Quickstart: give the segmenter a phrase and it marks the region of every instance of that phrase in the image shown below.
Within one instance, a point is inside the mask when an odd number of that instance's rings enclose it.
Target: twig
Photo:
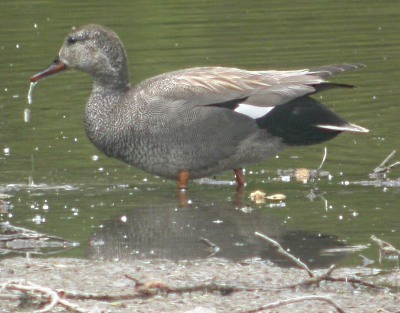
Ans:
[[[376,169],[377,169],[381,168],[386,167],[387,164],[390,160],[396,153],[396,150],[393,150],[380,164]]]
[[[377,166],[369,176],[372,178],[382,179],[386,173],[387,173],[392,169],[396,167],[400,166],[400,161],[398,161],[390,165],[387,165],[396,153],[396,150],[394,150]]]
[[[266,241],[275,248],[276,248],[278,252],[287,258],[292,261],[301,268],[303,269],[307,272],[310,277],[314,277],[315,276],[313,272],[311,271],[307,265],[283,249],[281,245],[276,241],[272,239],[265,235],[255,231],[255,235],[261,238]]]
[[[321,163],[317,169],[316,172],[318,173],[322,168],[326,160],[327,156],[327,147],[324,147],[324,153]]]
[[[340,277],[338,278],[330,276],[336,267],[333,265],[325,272],[319,275],[317,275],[313,272],[302,262],[292,255],[285,251],[279,243],[265,235],[256,232],[255,235],[265,240],[276,248],[279,252],[292,261],[297,265],[306,270],[310,277],[310,279],[304,280],[299,283],[290,285],[283,286],[279,289],[289,288],[293,288],[301,286],[310,286],[314,284],[318,286],[322,281],[341,282],[346,282],[354,284],[357,284],[373,288],[384,289],[384,287],[353,278],[346,278]]]
[[[382,258],[382,254],[384,256],[397,256],[397,260],[399,256],[400,258],[400,250],[397,249],[391,244],[378,238],[374,235],[372,235],[371,238],[371,240],[375,242],[379,247],[379,263],[381,263]]]
[[[220,251],[220,247],[215,244],[207,239],[208,238],[200,237],[200,241],[203,242],[210,247],[212,251],[210,255],[207,257],[211,257],[218,253]]]
[[[130,293],[120,294],[114,294],[84,293],[80,293],[57,289],[56,291],[63,294],[66,297],[70,299],[83,300],[113,301],[126,300],[130,300],[140,298],[146,298],[154,296],[161,293],[166,294],[178,294],[189,293],[198,291],[207,292],[213,292],[217,291],[224,295],[230,294],[234,292],[245,291],[252,292],[250,291],[261,290],[258,288],[224,284],[212,281],[210,282],[200,283],[195,285],[175,286],[170,286],[161,282],[156,282],[142,283]]]
[[[298,284],[287,286],[293,288],[299,286],[310,286],[314,284],[318,286],[319,286],[320,282],[328,279],[332,273],[335,268],[335,265],[332,265],[327,271],[319,275],[313,275],[315,276],[311,278],[303,281]]]
[[[56,305],[59,304],[67,308],[69,311],[79,313],[87,313],[88,311],[74,304],[73,304],[66,300],[59,297],[58,292],[50,288],[34,284],[35,283],[26,282],[23,284],[19,281],[10,281],[6,283],[1,285],[0,284],[1,290],[14,290],[21,291],[27,293],[27,292],[34,293],[38,293],[46,298],[50,299],[50,303],[43,308],[39,310],[33,311],[36,313],[40,313],[51,312]]]
[[[325,280],[335,282],[344,282],[348,283],[361,285],[367,287],[379,289],[385,289],[385,287],[371,283],[365,282],[359,279],[354,278],[340,277],[331,277],[329,276],[325,278]]]
[[[293,288],[306,286],[310,286],[314,284],[318,286],[320,282],[324,281],[337,282],[342,282],[349,283],[353,285],[359,285],[371,288],[380,289],[384,289],[386,288],[372,283],[365,282],[359,279],[354,278],[342,277],[332,277],[331,275],[336,266],[332,265],[326,272],[320,275],[315,276],[315,277],[299,282],[301,283],[284,286],[281,287],[281,289],[289,288]]]
[[[326,302],[333,306],[339,313],[345,313],[345,311],[336,303],[329,297],[323,296],[302,296],[304,297],[293,298],[291,299],[281,300],[274,302],[266,304],[260,307],[255,309],[242,312],[243,313],[252,313],[259,312],[264,310],[271,309],[282,306],[299,302],[308,301],[321,301]]]
[[[400,256],[400,250],[397,249],[391,244],[378,238],[374,235],[372,235],[371,238],[371,240],[375,242],[379,247],[380,249],[389,254],[396,254]]]

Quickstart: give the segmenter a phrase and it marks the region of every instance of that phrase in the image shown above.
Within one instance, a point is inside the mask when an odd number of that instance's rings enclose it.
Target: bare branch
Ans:
[[[392,169],[396,167],[400,166],[400,161],[395,162],[389,165],[387,165],[396,153],[396,150],[393,150],[378,166],[374,169],[372,173],[369,174],[370,178],[380,179],[384,178],[385,173],[386,174]]]
[[[308,266],[297,258],[292,255],[283,249],[281,245],[276,241],[265,235],[255,231],[255,235],[261,238],[266,241],[272,246],[277,249],[278,252],[287,258],[306,271],[310,277],[314,277],[314,273],[310,270]]]
[[[345,313],[345,311],[336,303],[329,297],[323,296],[302,296],[304,297],[293,298],[284,300],[280,300],[278,301],[266,304],[260,307],[255,309],[242,312],[243,313],[253,313],[275,308],[282,306],[305,301],[321,301],[326,302],[333,306],[339,313]]]
[[[396,153],[396,150],[393,150],[380,164],[376,169],[384,167],[386,167],[388,162],[391,160]]]
[[[33,294],[38,293],[51,301],[43,308],[34,312],[39,313],[52,312],[55,306],[59,304],[67,308],[70,312],[83,313],[88,313],[88,311],[79,307],[79,306],[73,304],[66,300],[59,297],[58,293],[54,290],[50,288],[34,284],[35,283],[25,282],[23,285],[21,281],[10,281],[0,285],[1,290],[14,290],[21,291],[26,293],[28,292]]]

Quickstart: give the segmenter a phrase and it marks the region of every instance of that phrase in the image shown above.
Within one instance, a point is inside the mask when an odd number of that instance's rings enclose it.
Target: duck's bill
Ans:
[[[67,69],[66,65],[57,59],[48,67],[48,68],[41,72],[34,75],[30,80],[33,83],[37,82],[42,79],[48,76],[53,75]]]

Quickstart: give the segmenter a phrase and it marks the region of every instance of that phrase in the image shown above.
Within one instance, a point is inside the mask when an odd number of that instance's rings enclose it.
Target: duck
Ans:
[[[323,66],[309,69],[291,70],[249,70],[226,67],[196,67],[168,72],[149,78],[135,85],[130,82],[127,53],[121,40],[115,32],[101,25],[89,24],[74,29],[67,35],[55,60],[48,68],[31,77],[31,83],[36,83],[44,78],[69,69],[75,69],[89,74],[93,80],[92,90],[84,110],[84,127],[89,140],[107,156],[121,160],[133,166],[157,176],[177,180],[179,190],[187,190],[190,180],[206,177],[228,170],[233,170],[238,188],[245,185],[243,170],[245,166],[261,162],[289,147],[313,145],[332,139],[343,132],[366,133],[368,129],[349,122],[311,96],[323,91],[338,88],[354,88],[353,85],[330,82],[325,79],[335,74],[364,67],[364,65],[353,63]]]

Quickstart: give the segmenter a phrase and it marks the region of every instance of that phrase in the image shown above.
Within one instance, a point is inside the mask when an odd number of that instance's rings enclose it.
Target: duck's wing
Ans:
[[[324,79],[329,76],[338,73],[363,67],[359,64],[343,64],[341,65],[332,65],[311,69],[280,71],[248,71],[234,68],[214,67],[205,67],[188,69],[164,74],[153,78],[144,82],[147,91],[153,90],[155,96],[160,96],[176,105],[211,106],[232,107],[241,103],[243,108],[253,111],[259,108],[271,108],[277,105],[285,103],[302,96],[337,87],[354,87],[349,85],[330,83]]]

